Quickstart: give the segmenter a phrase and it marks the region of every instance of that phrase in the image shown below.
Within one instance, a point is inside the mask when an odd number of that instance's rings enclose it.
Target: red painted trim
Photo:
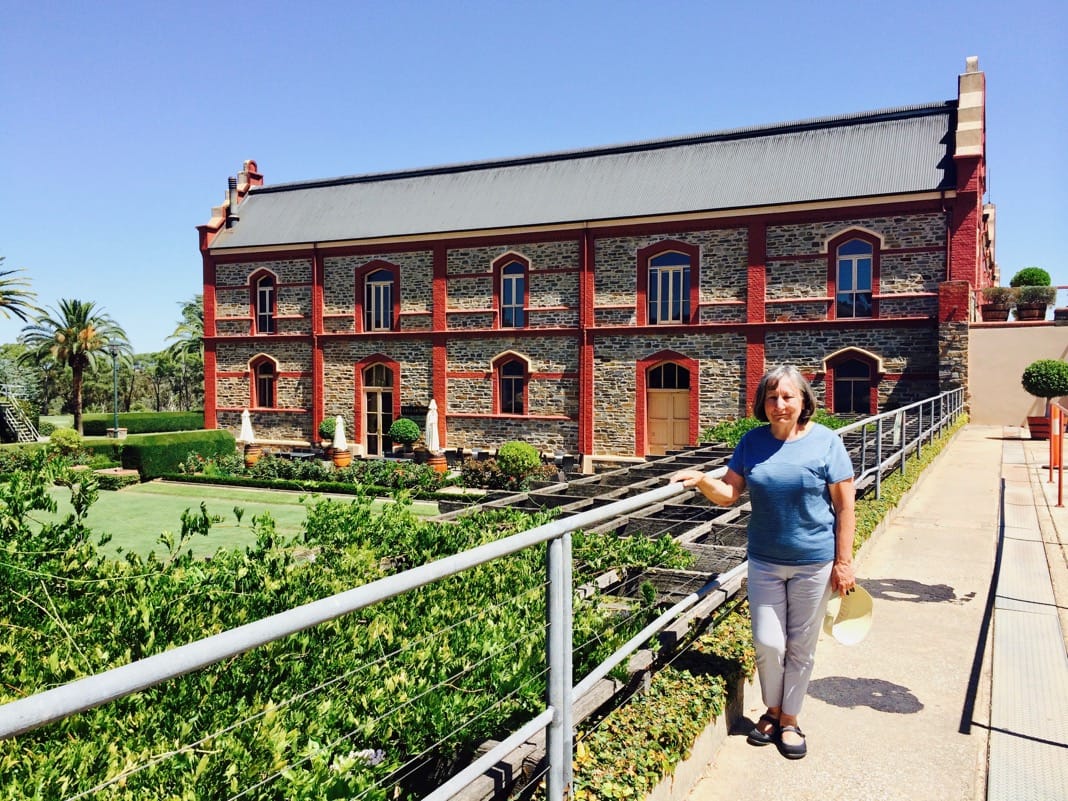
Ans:
[[[595,285],[594,276],[596,260],[596,243],[591,233],[587,230],[582,233],[580,256],[579,296],[579,328],[578,332],[579,350],[579,396],[577,446],[579,454],[592,455],[594,447],[594,430],[595,412],[594,393],[595,355],[593,346],[595,318],[594,302],[595,298]]]
[[[488,380],[493,378],[493,372],[469,371],[450,371],[446,374],[448,379],[461,379],[484,380]]]
[[[291,251],[278,251],[231,253],[221,250],[212,254],[217,264],[249,264],[263,262],[290,262],[309,261],[313,258],[315,250],[314,245]]]
[[[566,421],[575,422],[576,418],[565,415],[521,415],[498,413],[489,414],[483,413],[453,412],[450,416],[460,419],[472,419],[495,420],[503,419],[508,420],[555,421]]]
[[[745,399],[745,415],[752,415],[754,401],[760,381],[766,369],[766,345],[765,341],[766,329],[754,327],[746,331]]]
[[[492,279],[492,294],[493,328],[510,331],[528,328],[530,304],[530,260],[513,251],[508,251],[497,258],[491,263]],[[506,327],[501,325],[501,286],[503,278],[503,269],[514,262],[522,266],[523,272],[524,297],[523,301],[524,317],[524,326]]]
[[[637,273],[636,310],[637,325],[642,326],[648,325],[648,279],[651,259],[668,252],[678,252],[688,257],[690,261],[690,285],[689,289],[690,311],[690,318],[687,322],[691,324],[698,322],[700,299],[700,248],[678,240],[665,239],[638,250],[636,266]],[[664,327],[658,323],[657,328]]]
[[[215,285],[216,270],[214,261],[206,252],[202,252],[204,331],[205,336],[204,351],[204,369],[205,373],[204,390],[204,425],[206,429],[217,429],[217,396],[216,375],[217,363],[214,343],[208,343],[208,334],[215,335],[216,301]]]
[[[437,243],[433,250],[432,275],[432,322],[433,336],[431,356],[431,391],[438,408],[438,425],[439,441],[442,448],[447,448],[448,432],[447,418],[449,413],[447,373],[448,367],[447,337],[448,277],[447,270],[448,266],[447,249],[443,243]]]
[[[394,421],[401,416],[401,378],[400,363],[380,353],[374,353],[354,363],[354,422],[353,441],[365,446],[365,436],[363,412],[363,393],[364,387],[363,374],[368,368],[380,363],[392,371],[392,411]]]
[[[767,282],[766,267],[766,250],[767,228],[763,218],[751,222],[748,228],[747,245],[748,258],[747,275],[746,315],[749,322],[763,322],[766,318],[766,286]]]
[[[867,411],[869,415],[878,413],[879,384],[882,377],[877,369],[877,362],[865,354],[855,349],[845,351],[837,355],[831,360],[827,362],[827,370],[823,377],[825,385],[825,409],[833,411],[834,407],[835,389],[834,384],[836,367],[847,361],[856,360],[866,365],[869,371],[869,406]]]
[[[279,276],[272,270],[264,268],[253,272],[249,277],[250,313],[250,322],[249,334],[257,336],[275,336],[278,332],[278,314],[277,310],[279,289]],[[269,276],[273,282],[271,317],[275,328],[275,332],[262,332],[257,329],[258,312],[257,297],[260,282]]]
[[[635,379],[635,456],[645,456],[648,452],[647,431],[648,427],[647,408],[647,375],[649,370],[666,363],[675,363],[688,370],[690,377],[689,398],[688,444],[693,445],[697,443],[699,431],[700,374],[698,361],[672,350],[663,350],[637,361]]]
[[[318,436],[318,428],[323,419],[325,412],[324,382],[325,378],[325,363],[320,335],[324,329],[323,313],[324,309],[324,293],[325,273],[323,255],[317,250],[313,253],[312,264],[312,295],[311,300],[312,346],[311,351],[312,371],[312,403],[311,440],[314,441]]]
[[[494,415],[505,415],[519,417],[526,417],[529,410],[529,388],[531,377],[529,361],[522,356],[513,352],[508,352],[497,357],[491,362],[492,370],[492,409]],[[499,395],[501,378],[501,368],[512,362],[519,362],[523,368],[523,381],[522,404],[523,414],[518,415],[501,412]]]
[[[871,318],[858,318],[862,319],[879,319],[879,310],[880,254],[880,240],[875,236],[863,230],[851,228],[836,236],[828,242],[826,255],[828,268],[828,294],[831,300],[829,304],[827,313],[828,319],[838,319],[836,315],[836,297],[838,250],[840,246],[851,240],[857,239],[865,242],[872,246],[872,311]]]
[[[390,331],[395,332],[399,331],[400,312],[401,274],[399,266],[383,260],[377,259],[357,267],[355,271],[354,301],[355,331],[359,333],[368,333],[378,335],[386,332],[379,330],[368,331],[364,326],[364,310],[365,282],[369,275],[379,270],[384,270],[392,274],[393,286],[391,297],[393,309]]]
[[[249,407],[249,411],[259,414],[306,414],[311,413],[309,409],[298,407]],[[218,411],[229,412],[243,412],[245,407],[220,407]]]
[[[879,251],[883,255],[906,255],[944,252],[944,245],[940,244],[932,246],[921,246],[905,248],[884,248]],[[827,253],[823,252],[812,253],[772,256],[766,257],[767,262],[817,260],[826,259]]]
[[[249,361],[248,377],[249,383],[249,407],[256,409],[265,409],[284,408],[278,406],[278,383],[279,373],[277,360],[265,354],[259,354]],[[264,363],[272,364],[274,377],[272,393],[274,396],[275,406],[260,406],[257,390],[257,368]]]

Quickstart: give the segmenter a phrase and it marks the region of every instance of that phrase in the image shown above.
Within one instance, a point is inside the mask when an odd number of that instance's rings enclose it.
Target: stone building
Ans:
[[[985,206],[985,77],[970,57],[953,101],[624,145],[396,172],[266,186],[255,162],[247,161],[208,223],[199,227],[204,276],[206,423],[238,431],[242,409],[249,408],[261,441],[311,442],[323,416],[343,415],[351,440],[364,455],[379,455],[392,446],[384,432],[399,415],[416,416],[436,399],[441,443],[448,448],[493,448],[513,438],[585,458],[639,457],[694,443],[705,427],[748,413],[759,377],[769,366],[792,363],[809,376],[828,410],[873,414],[966,383],[968,323],[975,317],[975,289],[995,283],[992,207]]]

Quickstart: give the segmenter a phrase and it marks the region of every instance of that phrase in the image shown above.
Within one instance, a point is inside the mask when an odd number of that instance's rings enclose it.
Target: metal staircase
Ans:
[[[0,386],[0,413],[7,428],[15,437],[17,442],[38,442],[39,434],[36,428],[23,409],[19,402],[20,388],[15,386],[5,384]]]

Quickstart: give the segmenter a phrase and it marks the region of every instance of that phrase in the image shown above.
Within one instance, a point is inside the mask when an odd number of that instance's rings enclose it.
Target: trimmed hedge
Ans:
[[[156,478],[166,474],[179,472],[179,465],[194,453],[209,459],[234,453],[236,446],[235,438],[230,432],[222,430],[204,430],[169,433],[134,435],[122,441],[121,461],[124,468],[138,470],[144,480]]]
[[[129,434],[156,433],[199,430],[204,428],[204,420],[203,412],[135,412],[118,414],[119,428],[126,428]],[[84,436],[105,436],[108,428],[112,428],[114,424],[114,414],[84,414],[82,420]]]
[[[258,478],[247,476],[213,476],[178,472],[156,476],[169,481],[200,484],[243,487],[297,491],[311,493],[358,495],[369,495],[377,497],[389,497],[401,490],[395,488],[345,482]],[[485,499],[485,492],[462,493],[430,491],[413,488],[407,490],[413,499],[430,501],[443,500],[459,502],[475,503]]]

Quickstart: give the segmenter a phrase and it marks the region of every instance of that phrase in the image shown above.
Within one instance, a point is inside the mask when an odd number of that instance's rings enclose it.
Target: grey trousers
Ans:
[[[748,575],[748,593],[759,680],[764,704],[769,707],[781,707],[783,713],[796,717],[800,712],[814,665],[814,656],[825,611],[831,593],[830,575],[833,562],[798,566],[778,565],[749,558]]]

